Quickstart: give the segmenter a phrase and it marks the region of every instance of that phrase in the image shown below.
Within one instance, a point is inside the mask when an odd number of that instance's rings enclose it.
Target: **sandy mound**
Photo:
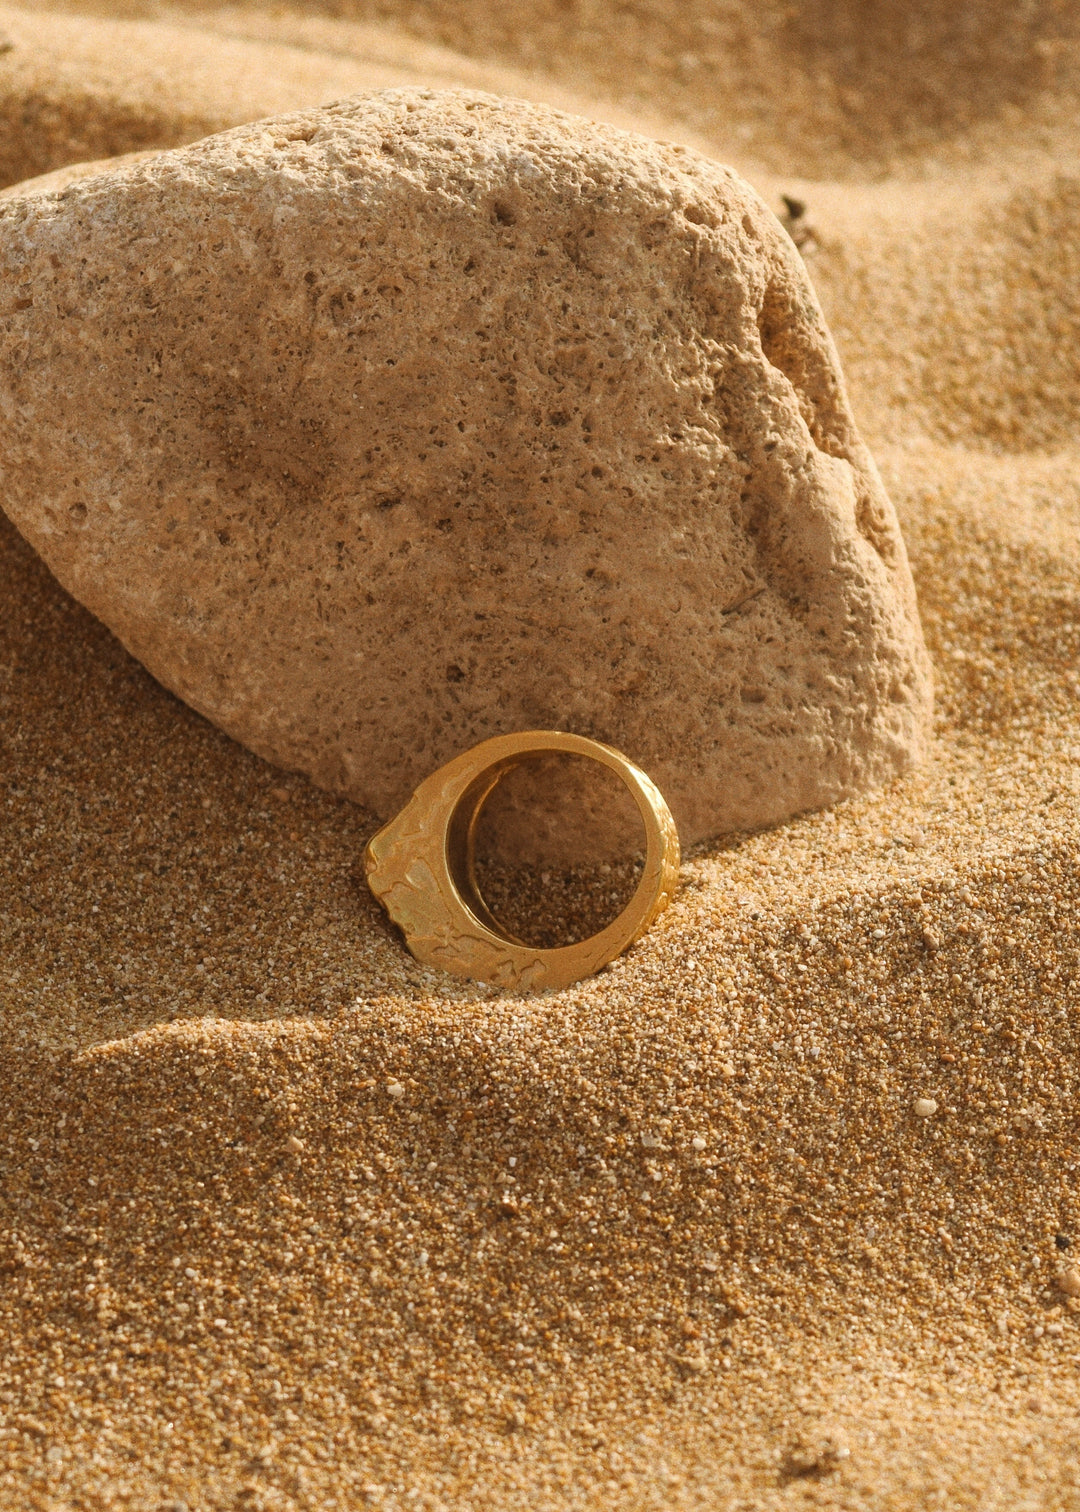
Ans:
[[[948,115],[923,117],[919,178],[880,177],[897,111],[885,92],[866,90],[851,148],[819,117],[789,114],[748,58],[776,59],[770,9],[740,4],[723,12],[746,90],[712,96],[713,113],[755,114],[761,149],[806,199],[819,236],[805,252],[852,384],[853,403],[902,519],[938,689],[933,760],[883,793],[691,856],[680,898],[658,929],[610,973],[540,1003],[458,989],[413,967],[362,888],[358,860],[372,821],[360,810],[274,772],[163,691],[53,579],[9,525],[0,526],[0,899],[3,1106],[0,1110],[0,1500],[38,1508],[583,1508],[1071,1509],[1080,1506],[1075,1444],[1080,1317],[1054,1278],[1078,1253],[1078,848],[1080,494],[1068,215],[1074,166],[1072,51],[1060,47],[1026,84],[1015,70],[1072,12],[968,7],[952,54],[928,12],[924,77],[954,80]],[[628,38],[660,20],[624,21],[595,9],[626,98],[676,99],[664,46],[628,64]],[[522,40],[567,77],[596,41],[544,56],[571,16],[517,11]],[[595,908],[611,882],[553,871],[533,888],[556,919],[585,883]],[[849,8],[852,56],[874,65],[875,8]],[[837,12],[821,32],[827,78],[849,68]],[[323,46],[352,46],[353,26],[321,19]],[[250,18],[251,25],[307,27],[315,17]],[[846,184],[805,182],[826,161]],[[876,119],[882,142],[858,156]]]
[[[784,0],[718,6],[714,0],[658,0],[629,8],[619,0],[593,0],[587,6],[544,0],[500,8],[489,0],[414,0],[406,9],[394,0],[313,0],[286,8],[257,1],[222,9],[211,0],[180,0],[200,23],[226,33],[307,39],[326,48],[350,47],[350,22],[387,24],[471,58],[486,59],[631,111],[652,113],[717,144],[729,158],[736,148],[773,170],[789,171],[794,161],[806,176],[882,174],[927,156],[937,157],[957,139],[1016,137],[1019,115],[1039,123],[1074,114],[1079,76],[1080,17],[1061,0],[1036,0],[1027,6],[957,6],[953,0],[860,0],[814,0],[795,6]],[[152,15],[155,0],[83,0],[80,8]]]
[[[833,191],[815,194],[819,239],[810,261],[829,314],[842,329],[836,333],[877,428],[919,436],[1017,452],[1071,443],[1076,433],[1080,396],[1075,379],[1075,349],[1080,330],[1080,253],[1070,229],[1080,207],[1080,181],[1071,167],[1072,144],[1064,162],[1018,163],[1019,184],[994,169],[949,177],[917,195],[891,185],[874,191],[859,215]],[[900,214],[908,218],[909,236],[897,246],[894,223]]]
[[[160,6],[102,6],[102,14],[78,17],[0,4],[0,184],[13,184],[67,165],[155,147],[173,147],[236,124],[295,109],[325,104],[360,91],[399,87],[466,87],[537,101],[586,114],[595,114],[591,96],[425,43],[391,28],[274,14],[215,12],[198,28],[181,15],[147,21],[139,16],[160,14]],[[626,128],[661,136],[667,123],[608,102],[599,109],[599,117]],[[694,141],[684,130],[678,139]]]
[[[235,124],[373,89],[439,83],[514,91],[515,79],[464,58],[386,31],[349,29],[350,48],[312,49],[301,35],[291,42],[196,30],[178,17],[173,23],[101,16],[76,18],[0,5],[0,36],[8,48],[0,57],[0,183],[14,183],[65,165],[152,147],[172,147]]]

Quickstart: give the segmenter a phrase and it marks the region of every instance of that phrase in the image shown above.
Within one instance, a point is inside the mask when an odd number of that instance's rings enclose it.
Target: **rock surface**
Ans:
[[[919,758],[930,720],[930,682],[908,566],[894,513],[850,417],[837,359],[798,254],[755,194],[729,170],[690,153],[529,105],[463,92],[392,91],[231,130],[187,148],[0,205],[2,505],[60,579],[167,686],[252,749],[388,816],[437,765],[483,737],[525,727],[565,728],[616,744],[656,779],[686,841],[772,822],[882,782]]]
[[[150,160],[165,149],[151,148],[120,154],[107,158],[82,161],[63,166],[9,185],[0,190],[0,201],[15,198],[26,198],[44,194],[57,193],[82,180],[108,173],[113,173],[119,168]]]

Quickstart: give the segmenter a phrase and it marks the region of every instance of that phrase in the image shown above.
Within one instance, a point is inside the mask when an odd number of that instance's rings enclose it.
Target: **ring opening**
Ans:
[[[555,949],[575,944],[602,932],[625,908],[641,879],[646,841],[645,827],[633,796],[616,773],[598,761],[570,753],[552,752],[520,757],[486,773],[461,801],[451,823],[450,859],[455,885],[480,919],[499,933],[535,949]]]

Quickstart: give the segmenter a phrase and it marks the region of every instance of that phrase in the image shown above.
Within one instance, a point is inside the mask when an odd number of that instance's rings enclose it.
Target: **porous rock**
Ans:
[[[702,157],[531,105],[465,92],[390,91],[231,130],[181,149],[0,205],[2,505],[59,578],[164,684],[252,749],[388,816],[438,764],[486,736],[528,727],[571,729],[615,744],[651,773],[669,800],[685,841],[765,824],[867,789],[917,760],[929,728],[930,682],[909,569],[894,513],[850,415],[836,355],[799,256],[769,211],[733,172]]]

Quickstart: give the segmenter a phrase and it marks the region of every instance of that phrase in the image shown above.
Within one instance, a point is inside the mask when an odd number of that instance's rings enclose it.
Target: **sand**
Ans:
[[[725,7],[724,90],[695,117],[667,63],[696,10],[654,5],[632,27],[604,5],[576,13],[522,6],[514,40],[479,23],[495,6],[411,6],[412,38],[359,19],[124,6],[133,21],[5,7],[0,29],[23,38],[0,68],[24,67],[45,122],[7,180],[92,154],[113,71],[131,97],[107,151],[168,144],[284,87],[336,92],[371,40],[418,72],[437,43],[445,83],[528,77],[535,98],[595,94],[594,115],[623,124],[638,98],[641,128],[706,147],[742,170],[778,210],[781,191],[807,200],[805,256],[841,349],[856,413],[902,518],[938,687],[935,746],[924,768],[877,795],[689,854],[679,900],[632,953],[592,981],[548,998],[517,998],[427,975],[410,961],[363,887],[360,860],[371,817],[259,762],[164,692],[53,580],[9,525],[0,525],[0,997],[3,1019],[0,1173],[0,1505],[22,1509],[623,1508],[1066,1509],[1079,1507],[1080,1310],[1054,1278],[1080,1254],[1078,1117],[1078,524],[1075,94],[1071,10],[987,6],[951,46],[949,7],[921,7],[898,40],[882,7],[808,8],[780,27],[767,5]],[[200,62],[163,75],[168,107],[140,125],[136,40],[167,55],[177,34]],[[597,871],[523,887],[556,921],[600,904],[612,878]],[[830,101],[862,60],[870,82],[837,127]],[[783,93],[774,79],[821,78],[822,103]],[[214,64],[244,47],[244,78]]]

